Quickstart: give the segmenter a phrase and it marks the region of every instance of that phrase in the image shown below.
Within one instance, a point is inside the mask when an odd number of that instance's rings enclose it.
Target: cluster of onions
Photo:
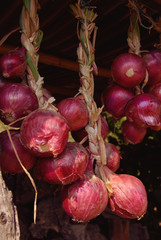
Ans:
[[[36,95],[30,87],[25,84],[20,82],[20,79],[22,79],[25,73],[27,64],[26,60],[25,51],[25,47],[20,47],[8,52],[1,56],[0,61],[0,73],[3,84],[0,84],[0,119],[7,127],[7,124],[11,125],[10,130],[8,135],[7,130],[0,133],[0,145],[1,151],[0,160],[0,164],[2,171],[12,173],[19,173],[24,171],[18,159],[18,157],[24,167],[29,171],[34,165],[36,160],[35,156],[22,145],[20,138],[20,127],[22,123],[23,118],[38,108],[38,100]]]
[[[103,212],[106,208],[110,209],[113,213],[125,218],[141,218],[146,213],[147,205],[147,197],[145,188],[142,182],[136,177],[126,174],[118,174],[115,172],[119,169],[121,156],[116,146],[108,141],[104,141],[106,153],[106,164],[102,166],[103,174],[102,176],[97,164],[94,164],[94,159],[90,151],[88,152],[88,136],[85,126],[86,126],[83,115],[80,117],[77,111],[80,99],[81,99],[81,103],[85,104],[82,98],[82,95],[78,98],[70,98],[62,100],[58,105],[58,109],[67,121],[69,128],[74,139],[77,142],[70,143],[71,146],[77,143],[79,147],[81,142],[86,149],[89,154],[88,160],[88,164],[82,172],[82,176],[79,177],[75,163],[75,155],[71,152],[71,161],[69,161],[69,167],[67,167],[66,156],[67,150],[69,147],[69,143],[67,144],[65,149],[57,158],[57,162],[53,162],[53,158],[48,158],[48,161],[40,161],[37,167],[37,174],[39,178],[52,183],[61,184],[66,185],[61,189],[62,205],[65,211],[74,221],[85,222],[90,220],[96,217]],[[101,133],[104,140],[108,138],[108,124],[101,114]],[[130,90],[127,96],[128,101],[134,97],[134,95]],[[62,164],[65,166],[65,170],[61,170]],[[120,89],[120,87],[115,85],[116,89]],[[80,120],[82,117],[82,123],[80,127]],[[124,88],[126,93],[129,91]],[[86,108],[84,104],[82,109]],[[88,122],[87,118],[85,122]],[[72,160],[72,166],[70,165]],[[104,174],[105,178],[102,178]],[[75,181],[72,179],[78,179]],[[126,100],[126,95],[124,99]],[[69,180],[71,181],[69,185]],[[82,115],[83,111],[81,111]]]
[[[61,192],[63,210],[75,221],[84,222],[91,220],[100,214],[108,207],[117,215],[128,218],[139,218],[145,214],[147,206],[147,200],[145,188],[141,182],[136,178],[129,175],[120,175],[116,173],[120,166],[120,162],[121,156],[116,146],[111,143],[104,141],[106,154],[106,164],[101,168],[104,173],[105,179],[102,179],[95,166],[95,160],[88,148],[88,135],[85,128],[89,120],[89,113],[86,104],[82,95],[76,97],[64,99],[58,103],[57,107],[58,111],[45,108],[39,108],[39,103],[36,95],[33,91],[27,84],[16,82],[16,79],[22,77],[26,70],[26,61],[24,57],[25,51],[21,48],[6,54],[0,60],[0,65],[1,75],[8,80],[0,86],[0,92],[1,96],[0,103],[0,120],[9,125],[11,129],[0,133],[0,150],[1,148],[0,163],[1,169],[6,173],[20,173],[24,171],[22,165],[26,170],[34,169],[33,173],[37,179],[45,181],[50,184],[57,184],[63,186]],[[115,94],[120,97],[119,102],[114,102],[119,109],[115,117],[119,118],[124,115],[124,109],[126,104],[134,99],[134,95],[132,91],[121,86],[114,84],[112,91],[108,88],[107,92],[112,98]],[[107,138],[108,132],[108,123],[101,115],[101,135],[104,140]],[[145,130],[149,123],[148,116],[143,126]],[[69,133],[70,131],[74,139],[71,143],[69,139]],[[155,112],[157,112],[157,100],[152,102],[155,106]],[[136,117],[141,122],[139,113]],[[43,96],[48,99],[51,94]],[[115,106],[111,102],[112,110]],[[134,117],[129,110],[131,118]],[[126,105],[126,113],[129,109]],[[105,106],[109,104],[105,101]],[[104,101],[106,95],[103,95]]]
[[[7,126],[9,130],[8,134],[6,126],[6,131],[0,133],[1,142],[0,144],[1,150],[0,161],[1,169],[5,172],[17,173],[24,172],[17,158],[19,158],[23,166],[29,171],[35,164],[37,156],[53,156],[55,157],[63,151],[68,140],[68,135],[69,129],[66,120],[58,112],[39,108],[39,103],[35,93],[27,83],[24,83],[23,78],[25,74],[27,65],[24,46],[5,53],[0,59],[0,73],[4,82],[0,87],[0,120]],[[13,154],[8,154],[9,151]],[[18,81],[22,78],[21,82]]]
[[[141,56],[134,53],[125,53],[121,54],[115,58],[111,66],[112,82],[102,93],[102,101],[104,105],[105,109],[112,117],[116,121],[122,117],[126,117],[126,121],[122,123],[122,132],[125,142],[135,144],[142,142],[147,132],[147,128],[149,128],[158,131],[161,129],[161,96],[160,92],[161,78],[161,50],[153,50],[146,53]]]
[[[73,215],[73,219],[80,221],[87,221],[97,216],[106,208],[108,200],[107,190],[102,180],[96,176],[92,170],[89,171],[89,151],[83,145],[78,142],[68,142],[69,132],[82,130],[87,125],[89,118],[89,113],[82,95],[75,97],[62,100],[58,105],[58,111],[47,109],[39,108],[39,103],[36,94],[26,82],[19,80],[24,78],[26,67],[25,49],[22,47],[11,51],[3,55],[0,59],[0,70],[3,81],[0,86],[0,92],[1,96],[0,103],[0,118],[6,127],[6,131],[0,132],[0,149],[1,147],[0,164],[1,168],[4,173],[20,173],[24,172],[24,168],[29,171],[33,168],[34,172],[36,178],[41,179],[51,184],[66,185],[62,192],[62,196],[70,192],[70,188],[74,191],[79,192],[77,204],[77,213]],[[108,124],[102,116],[102,121],[104,125],[102,128],[102,135],[106,138],[108,131]],[[50,94],[44,92],[44,99],[50,98]],[[85,199],[85,194],[88,201],[90,199],[89,203],[93,204],[89,208]],[[82,212],[83,207],[85,212],[87,208],[86,214]],[[64,201],[62,200],[63,206],[66,205]],[[95,195],[95,201],[92,199]]]

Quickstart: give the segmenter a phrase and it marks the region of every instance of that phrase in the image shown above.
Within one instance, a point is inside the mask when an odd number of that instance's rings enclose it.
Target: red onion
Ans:
[[[156,131],[160,131],[161,130],[161,126],[153,126],[149,128]]]
[[[149,52],[145,54],[144,54],[143,58],[146,64],[146,67],[148,71],[149,76],[148,81],[148,85],[152,85],[160,81],[161,81],[161,51],[159,50],[153,50]]]
[[[102,213],[105,209],[107,205],[108,201],[108,196],[106,187],[102,180],[92,173],[93,172],[88,171],[85,176],[84,178],[78,180],[70,185],[65,186],[62,190],[62,205],[66,213],[75,221],[82,222],[86,222],[96,217]]]
[[[86,132],[85,128],[83,128],[81,129],[76,131],[72,131],[71,134],[73,138],[76,142],[81,142],[83,139],[84,138],[88,136],[87,131]],[[100,114],[101,122],[101,134],[103,139],[105,139],[107,137],[108,133],[108,131],[109,127],[107,122],[105,118],[101,115]],[[82,144],[85,146],[89,145],[88,144],[88,140],[87,140]]]
[[[23,169],[20,164],[16,156],[13,148],[7,133],[6,131],[0,133],[0,147],[1,151],[0,158],[0,164],[2,171],[7,172],[14,173],[18,173],[23,172]],[[11,137],[21,162],[26,169],[29,170],[32,168],[33,168],[35,161],[35,157],[25,148],[22,145],[19,138],[20,135],[18,131],[10,131]]]
[[[124,116],[125,113],[124,112],[125,107],[128,101],[134,97],[134,94],[129,90],[118,85],[111,85],[107,87],[106,88],[102,94],[102,101],[104,105],[105,110],[115,118],[118,119]]]
[[[57,158],[50,157],[41,159],[39,159],[36,165],[38,172],[39,177],[43,179],[45,181],[51,184],[65,184],[63,185],[69,184],[75,181],[79,178],[83,176],[84,172],[86,169],[88,162],[88,158],[89,158],[88,154],[86,150],[81,144],[73,142],[68,142],[65,148],[61,154],[59,154]]]
[[[6,123],[10,123],[20,118],[25,116],[34,110],[38,108],[38,102],[36,94],[31,90],[31,88],[23,84],[19,83],[7,83],[0,88],[0,97],[1,95],[0,102],[0,118]]]
[[[12,78],[21,77],[25,71],[26,69],[27,64],[26,59],[26,51],[24,47],[20,47],[22,48],[17,48],[6,53],[0,58],[0,70],[3,76],[3,77],[8,78]]]
[[[108,185],[112,187],[113,192],[109,199],[109,207],[113,213],[114,213],[124,218],[137,219],[141,218],[146,213],[147,207],[147,196],[145,187],[141,181],[136,177],[131,175],[125,174],[117,174],[112,172],[108,167],[104,166],[104,172],[108,180],[109,180]]]
[[[39,156],[46,157],[54,155],[54,157],[55,157],[63,151],[66,145],[68,138],[68,127],[66,122],[64,118],[58,113],[51,110],[41,109],[37,109],[28,115],[23,121],[21,127],[20,138],[23,145],[30,150],[36,155]]]
[[[147,89],[146,87],[146,92],[149,93],[150,93],[156,97],[161,101],[161,82],[157,82],[159,83],[156,83],[152,85],[148,85]]]
[[[100,114],[101,122],[101,135],[103,139],[107,138],[109,127],[106,119],[101,115]]]
[[[121,157],[118,150],[114,144],[107,142],[105,142],[106,155],[107,161],[107,165],[109,168],[110,169],[114,172],[117,171],[120,166],[120,159]]]
[[[146,93],[142,93],[142,94],[137,95],[127,103],[125,110],[125,115],[126,115],[128,120],[136,125],[141,127],[160,126],[161,124],[161,106],[160,102],[156,97],[151,94]]]
[[[111,73],[113,78],[116,83],[124,87],[130,88],[138,85],[145,79],[146,73],[146,66],[144,60],[139,56],[135,54],[131,53],[123,53],[116,57],[113,62],[111,68]]]
[[[75,131],[85,127],[88,122],[89,118],[89,115],[88,110],[85,103],[81,98],[77,98],[73,97],[74,98],[66,98],[59,102],[57,106],[58,110],[63,117],[67,120],[69,127],[71,131]]]
[[[133,123],[128,121],[127,119],[126,121],[124,121],[121,127],[123,136],[124,136],[124,139],[126,143],[137,144],[141,142],[144,138],[147,132],[147,128],[139,127],[134,124]]]

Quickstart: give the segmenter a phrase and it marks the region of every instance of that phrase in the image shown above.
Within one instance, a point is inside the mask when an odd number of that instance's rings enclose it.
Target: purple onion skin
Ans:
[[[80,98],[75,97],[77,98],[72,97],[74,98],[66,98],[59,102],[57,106],[58,110],[63,117],[67,120],[68,124],[69,127],[71,131],[75,131],[85,127],[88,122],[89,118],[89,115],[88,110],[84,101]]]
[[[120,161],[121,157],[118,150],[114,144],[107,142],[105,142],[106,156],[107,160],[107,164],[108,168],[114,172],[115,172],[119,169],[120,165]]]
[[[107,190],[103,181],[91,172],[87,172],[84,178],[78,180],[70,185],[66,185],[62,190],[61,194],[62,198],[62,205],[65,211],[74,221],[81,222],[87,222],[101,214],[105,209],[107,207],[108,199],[108,195]]]
[[[101,135],[103,139],[106,139],[108,135],[109,127],[106,119],[101,115],[100,114],[101,120]]]
[[[153,95],[159,99],[161,102],[161,80],[160,82],[156,82],[158,83],[152,85],[148,85],[145,90],[147,94],[148,93],[149,93]]]
[[[86,150],[81,144],[74,142],[68,142],[65,148],[62,153],[57,156],[59,157],[54,158],[52,157],[39,159],[36,165],[38,172],[39,177],[43,179],[45,181],[51,184],[62,184],[64,185],[69,184],[75,181],[83,176],[87,166],[89,158],[89,156]]]
[[[57,112],[51,111],[52,110],[41,109],[37,109],[28,115],[23,121],[21,125],[20,132],[20,137],[22,144],[36,155],[42,157],[54,156],[55,157],[63,151],[65,147],[68,140],[68,134],[69,130],[66,122],[64,118]]]
[[[83,139],[84,138],[88,136],[87,131],[86,132],[85,128],[83,128],[81,129],[76,131],[72,131],[71,134],[73,138],[76,142],[81,142]],[[109,128],[108,124],[105,118],[101,115],[100,114],[101,120],[101,135],[104,140],[108,135],[108,132]],[[88,139],[83,143],[83,146],[86,146],[84,147],[88,146],[89,142],[88,143]]]
[[[3,122],[7,124],[8,124],[18,119],[27,115],[34,110],[38,108],[38,100],[36,95],[31,89],[31,88],[23,84],[19,83],[5,83],[0,89],[0,117]],[[20,126],[20,121],[19,124]]]
[[[0,165],[3,172],[10,173],[19,173],[24,172],[23,168],[21,167],[20,163],[19,163],[12,146],[7,133],[6,131],[0,133],[0,147],[1,151],[0,158]],[[25,148],[23,146],[20,141],[19,137],[20,135],[18,131],[10,131],[11,137],[18,154],[19,158],[20,158],[21,162],[26,169],[29,170],[34,167],[35,161],[35,157]]]
[[[149,52],[145,54],[144,53],[143,60],[145,61],[147,70],[148,70],[148,74],[149,76],[148,81],[148,85],[152,85],[157,83],[157,82],[161,81],[161,51],[159,50],[153,50]]]
[[[24,47],[20,47],[22,48],[17,48],[6,53],[0,58],[0,71],[4,78],[13,78],[22,77],[25,71],[27,66],[26,57],[26,51]]]
[[[146,73],[146,66],[144,60],[139,56],[135,54],[131,53],[124,53],[122,54],[121,54],[115,58],[111,66],[111,73],[114,81],[121,86],[129,88],[134,87],[138,85],[145,79]]]
[[[124,137],[125,142],[128,143],[133,144],[137,144],[142,142],[147,132],[147,128],[139,127],[138,127],[134,124],[133,123],[128,121],[127,119],[125,122],[124,121],[121,127],[122,133]]]
[[[118,174],[114,173],[111,171],[105,166],[104,167],[104,172],[112,188],[113,192],[110,198],[109,197],[109,202],[108,206],[113,213],[124,218],[135,219],[139,219],[143,217],[147,210],[148,201],[147,199],[147,195],[145,187],[141,181],[136,177],[131,175],[125,174]]]
[[[139,127],[147,127],[160,126],[161,124],[161,106],[160,102],[156,97],[151,94],[146,93],[142,93],[142,94],[137,95],[127,103],[125,110],[125,114],[127,118],[128,121],[131,122]]]
[[[107,87],[106,88],[102,94],[102,101],[104,105],[105,110],[110,114],[116,119],[119,119],[125,115],[124,109],[129,100],[133,98],[134,96],[134,94],[128,89],[122,87],[118,85],[114,84]]]

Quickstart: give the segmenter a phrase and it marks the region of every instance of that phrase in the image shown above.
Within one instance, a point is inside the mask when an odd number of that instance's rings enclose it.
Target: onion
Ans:
[[[68,127],[66,122],[64,118],[57,112],[51,111],[53,110],[41,109],[37,109],[31,113],[23,120],[20,131],[20,138],[23,145],[30,150],[36,155],[39,156],[46,157],[54,155],[54,157],[55,157],[63,151],[66,145],[68,138]]]
[[[86,130],[84,129],[86,128],[82,128],[82,129],[76,131],[72,131],[71,134],[73,138],[76,142],[80,142],[86,137],[88,137],[88,134]],[[105,139],[107,137],[108,133],[108,131],[109,127],[107,122],[105,118],[101,115],[100,114],[101,122],[101,134],[103,139]],[[88,140],[86,140],[83,144],[83,146],[87,146],[88,144]]]
[[[149,128],[156,131],[160,131],[161,129],[161,125],[159,126],[153,126]]]
[[[107,137],[109,128],[107,120],[101,115],[100,114],[101,122],[101,135],[103,139],[106,139]]]
[[[58,110],[63,117],[67,120],[69,127],[71,131],[75,131],[85,127],[88,122],[89,118],[89,115],[88,110],[84,101],[79,96],[79,98],[74,97],[72,98],[66,98],[59,102],[57,106]]]
[[[7,78],[11,78],[22,77],[25,71],[27,66],[26,57],[26,51],[24,47],[20,47],[22,48],[17,48],[6,53],[0,58],[0,70],[3,77]]]
[[[134,87],[138,85],[145,79],[146,73],[146,66],[144,60],[139,56],[135,54],[131,53],[124,53],[122,54],[121,54],[115,58],[111,66],[111,73],[114,81],[121,86],[129,88]]]
[[[161,106],[160,102],[156,97],[151,94],[146,93],[142,93],[142,94],[137,95],[127,103],[125,110],[125,115],[126,115],[128,120],[136,125],[141,127],[160,126],[161,124]]]
[[[136,125],[131,122],[130,123],[127,119],[126,121],[124,121],[121,127],[122,133],[124,137],[124,139],[126,143],[137,144],[141,142],[144,138],[147,132],[147,128],[141,127],[136,126]]]
[[[149,77],[148,80],[148,85],[152,85],[160,81],[161,81],[161,51],[159,50],[153,50],[149,52],[145,54],[144,54],[143,58],[146,64],[146,69],[147,67]]]
[[[23,172],[23,169],[18,161],[11,143],[7,133],[6,131],[0,133],[0,147],[1,151],[0,158],[0,164],[2,171],[6,172],[15,173],[19,173]],[[26,169],[29,170],[34,167],[35,161],[35,157],[25,148],[22,145],[19,138],[20,135],[18,131],[10,131],[11,137],[21,162]]]
[[[109,181],[107,186],[111,186],[113,192],[109,199],[109,203],[108,207],[110,208],[112,212],[124,218],[135,219],[135,218],[139,219],[144,216],[145,212],[146,213],[148,201],[147,203],[147,196],[145,187],[141,181],[136,177],[131,175],[125,174],[117,174],[112,172],[108,167],[104,166],[103,168],[106,176]]]
[[[38,108],[38,102],[36,94],[31,90],[31,88],[23,84],[19,83],[7,83],[1,87],[0,90],[0,118],[6,123],[10,123],[18,119],[27,115],[34,110]]]
[[[90,171],[87,171],[85,177],[83,178],[78,180],[70,185],[68,185],[63,188],[61,193],[62,197],[62,205],[66,213],[75,221],[82,222],[86,222],[96,217],[102,213],[105,209],[107,205],[108,201],[108,196],[106,187],[102,180],[95,175]]]
[[[57,158],[50,157],[46,158],[39,159],[36,165],[39,177],[41,178],[45,181],[51,184],[65,184],[63,185],[69,184],[75,181],[79,178],[82,177],[87,166],[89,157],[87,152],[86,150],[81,144],[73,142],[68,142],[65,148],[61,154],[59,154]]]
[[[115,118],[118,119],[124,116],[125,113],[124,112],[125,107],[128,101],[134,97],[134,94],[129,90],[118,85],[114,84],[115,85],[110,85],[103,91],[102,96],[102,102],[104,105],[105,110]]]
[[[118,150],[114,144],[107,142],[105,142],[106,155],[107,161],[107,165],[109,168],[110,169],[114,172],[117,171],[120,166],[120,159],[121,157]]]
[[[159,99],[161,102],[161,81],[152,85],[148,85],[146,88],[146,93],[149,93],[153,95]]]

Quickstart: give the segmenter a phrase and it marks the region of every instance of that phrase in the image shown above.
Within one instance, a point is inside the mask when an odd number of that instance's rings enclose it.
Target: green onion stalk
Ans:
[[[39,57],[38,53],[43,36],[43,32],[39,28],[39,19],[37,11],[39,10],[40,6],[38,0],[23,0],[23,5],[20,17],[21,37],[21,42],[23,46],[24,46],[26,50],[27,70],[28,73],[27,76],[28,85],[33,89],[37,96],[39,103],[39,107],[44,108],[50,108],[55,111],[57,110],[52,103],[55,99],[53,97],[48,101],[45,100],[43,96],[43,88],[44,78],[40,76],[38,69],[38,63]]]

